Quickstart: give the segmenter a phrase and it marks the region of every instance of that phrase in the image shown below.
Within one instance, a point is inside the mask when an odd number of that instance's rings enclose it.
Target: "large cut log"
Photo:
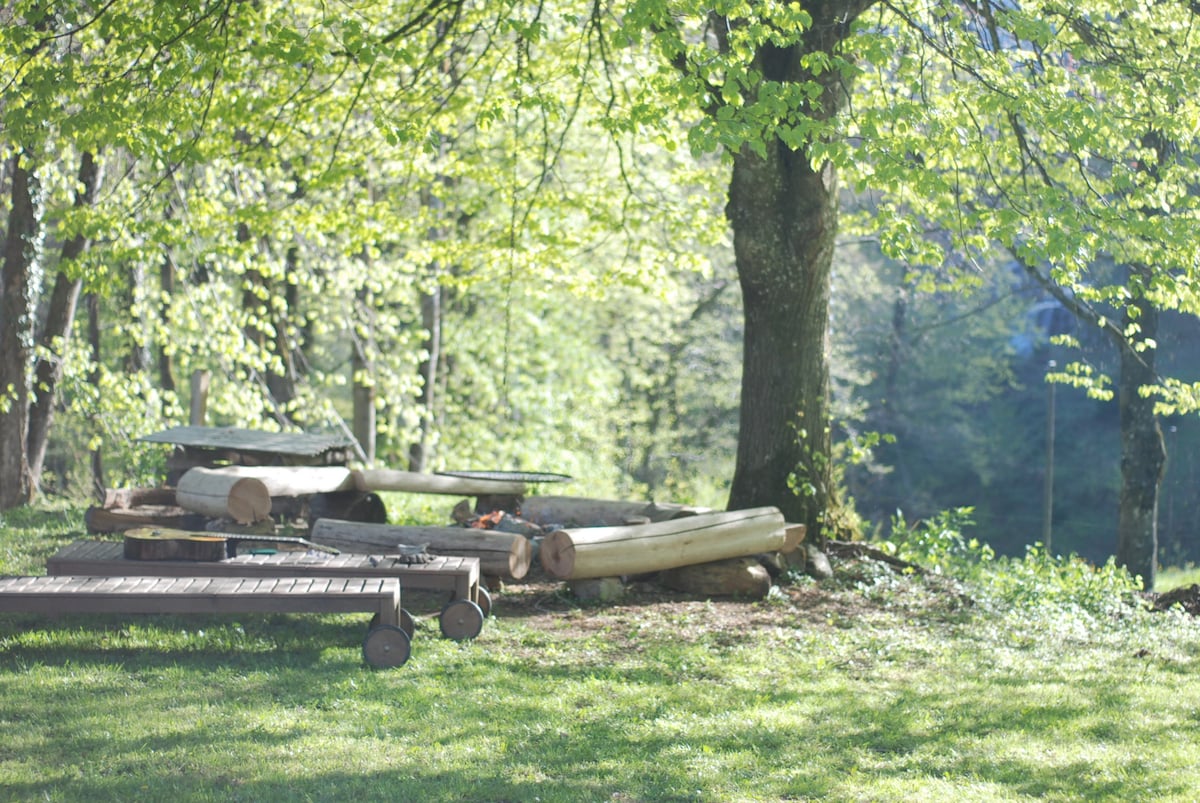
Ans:
[[[557,530],[542,540],[539,559],[547,572],[556,578],[570,580],[598,577],[632,575],[778,550],[786,541],[785,522],[780,511],[772,506],[745,510],[702,514],[670,521],[624,526],[567,529]]]
[[[142,486],[132,488],[113,488],[105,489],[102,507],[109,509],[128,509],[143,506],[153,506],[172,507],[176,506],[175,488],[162,487],[148,488]]]
[[[563,529],[586,527],[618,526],[640,522],[660,522],[711,511],[707,509],[675,504],[668,504],[640,501],[624,501],[565,496],[534,496],[525,499],[521,506],[521,516],[542,526],[553,525]]]
[[[313,542],[338,549],[343,552],[395,554],[399,544],[412,545],[426,544],[430,554],[476,557],[480,560],[481,574],[519,580],[528,572],[532,558],[532,545],[523,535],[471,528],[423,526],[397,526],[345,521],[336,519],[319,519],[314,523],[309,537]]]
[[[181,507],[216,518],[229,518],[239,523],[251,523],[268,518],[271,508],[271,498],[269,490],[262,480],[230,473],[225,469],[212,469],[197,467],[189,470],[180,477],[176,490],[177,502]]]
[[[207,519],[203,514],[192,512],[176,506],[151,506],[145,505],[134,508],[109,510],[99,507],[89,507],[85,512],[85,525],[88,532],[93,534],[114,533],[121,533],[134,528],[163,527],[182,529],[202,529]]]
[[[301,497],[315,494],[357,490],[353,472],[348,468],[335,466],[226,466],[209,471],[233,477],[257,479],[265,485],[271,497]]]
[[[734,596],[761,599],[766,597],[770,590],[771,579],[767,570],[754,558],[743,557],[681,567],[663,571],[659,576],[659,581],[667,588],[699,596]]]
[[[359,491],[395,491],[415,493],[472,496],[486,495],[509,496],[523,496],[527,486],[522,482],[466,478],[387,469],[354,470],[354,478]]]

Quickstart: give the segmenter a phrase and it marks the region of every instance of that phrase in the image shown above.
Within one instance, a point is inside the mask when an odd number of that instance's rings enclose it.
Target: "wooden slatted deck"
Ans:
[[[46,561],[49,575],[152,575],[161,576],[258,577],[277,578],[283,576],[328,577],[389,577],[399,579],[404,588],[414,590],[449,590],[459,599],[467,599],[478,604],[480,572],[478,557],[438,557],[427,563],[407,565],[385,558],[374,563],[369,555],[284,552],[272,554],[246,554],[220,561],[149,561],[125,559],[121,542],[83,540],[67,545]]]
[[[271,578],[123,576],[58,576],[0,577],[0,612],[63,613],[143,613],[166,614],[221,613],[378,613],[380,624],[399,625],[400,583],[394,578],[360,578],[280,577]]]
[[[52,575],[48,576],[0,577],[0,612],[55,614],[224,614],[265,613],[371,613],[379,618],[368,631],[363,647],[364,660],[376,667],[398,667],[407,661],[410,653],[409,636],[401,628],[400,581],[393,577],[232,577],[90,576]]]

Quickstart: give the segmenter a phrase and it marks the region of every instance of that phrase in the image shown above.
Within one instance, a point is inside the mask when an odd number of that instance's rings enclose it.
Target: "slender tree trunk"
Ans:
[[[36,203],[38,179],[25,163],[25,154],[19,152],[10,158],[8,171],[10,180],[10,202],[0,286],[0,511],[28,503],[33,492],[33,483],[27,459],[26,442],[30,391],[27,370],[31,360],[36,287],[34,279],[39,247],[39,223]]]
[[[84,298],[88,314],[87,323],[88,340],[92,367],[89,373],[89,381],[95,389],[98,397],[101,392],[101,361],[102,355],[100,311],[99,296],[95,293],[90,293]],[[96,446],[91,453],[91,463],[94,491],[102,498],[107,485],[104,475],[102,446]]]
[[[171,301],[175,294],[176,286],[177,267],[170,251],[164,254],[160,267],[160,286],[162,302],[160,308],[160,314],[164,330],[171,331]],[[160,346],[158,360],[159,383],[162,389],[170,394],[177,390],[173,357],[170,350]],[[174,215],[173,206],[167,205],[166,217],[169,221]]]
[[[373,358],[376,348],[374,341],[374,307],[369,291],[363,288],[358,294],[358,305],[361,311],[361,323],[357,323],[352,343],[352,402],[353,434],[362,449],[367,462],[374,462],[376,454],[377,421]]]
[[[1154,412],[1155,399],[1143,397],[1140,388],[1157,384],[1154,346],[1139,351],[1122,341],[1118,398],[1121,436],[1121,489],[1119,499],[1117,561],[1135,575],[1141,575],[1146,590],[1153,590],[1156,582],[1158,538],[1157,533],[1158,496],[1167,458],[1164,439]],[[1152,303],[1140,298],[1126,315],[1126,331],[1132,322],[1140,328],[1138,342],[1157,340],[1159,313]],[[1150,271],[1142,271],[1146,280]]]
[[[82,278],[73,278],[62,270],[83,253],[87,246],[87,238],[80,233],[63,244],[59,269],[50,299],[40,343],[50,356],[38,358],[35,368],[35,381],[33,391],[33,401],[30,407],[27,438],[28,462],[32,482],[35,489],[39,483],[54,415],[54,401],[58,384],[62,378],[67,343],[70,337],[82,284]],[[99,168],[93,154],[86,152],[82,155],[78,176],[78,189],[75,200],[76,208],[94,204],[99,182]]]
[[[423,294],[421,298],[422,324],[426,333],[423,345],[427,356],[419,366],[422,385],[417,401],[421,414],[418,440],[410,446],[409,459],[409,470],[416,472],[424,471],[428,461],[435,419],[435,409],[436,391],[441,352],[442,288],[435,285],[431,292]]]

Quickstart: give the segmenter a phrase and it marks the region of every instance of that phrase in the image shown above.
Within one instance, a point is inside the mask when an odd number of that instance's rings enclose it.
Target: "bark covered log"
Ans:
[[[108,509],[94,506],[87,509],[84,519],[87,531],[92,534],[121,533],[135,528],[158,527],[181,529],[203,529],[208,518],[202,514],[189,511],[177,506],[159,506],[143,505],[138,507],[123,509]]]
[[[489,495],[524,496],[527,486],[521,482],[466,478],[387,469],[365,469],[354,472],[354,478],[358,491],[395,491],[415,493],[460,495],[467,496]]]
[[[529,540],[522,535],[470,528],[423,526],[399,526],[354,522],[335,519],[318,519],[313,525],[310,538],[313,542],[351,553],[395,553],[399,544],[412,545],[427,544],[429,553],[480,558],[480,573],[516,580],[523,578],[528,572],[532,557],[532,547]]]
[[[762,599],[768,594],[771,584],[769,572],[755,558],[743,557],[681,567],[661,572],[659,581],[668,588],[699,596],[735,596]]]
[[[535,496],[525,499],[521,506],[521,517],[540,525],[554,525],[564,529],[584,527],[619,526],[632,523],[639,518],[653,522],[665,521],[710,511],[706,509],[676,504],[665,504],[652,502],[608,500],[566,496]]]
[[[177,507],[175,488],[151,488],[135,487],[133,488],[113,488],[105,489],[103,502],[101,506],[109,510],[127,510],[144,506]]]
[[[786,541],[785,523],[781,512],[772,506],[745,510],[703,514],[670,521],[627,526],[564,529],[553,532],[542,541],[540,552],[542,565],[551,576],[569,580],[608,576],[632,575],[778,550]]]

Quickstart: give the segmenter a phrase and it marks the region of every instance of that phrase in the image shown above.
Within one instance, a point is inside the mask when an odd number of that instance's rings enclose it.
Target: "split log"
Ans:
[[[105,489],[102,507],[109,509],[130,509],[145,506],[173,507],[177,505],[174,488],[150,488],[134,487],[136,488]]]
[[[763,599],[770,592],[771,580],[769,572],[755,558],[744,557],[681,567],[661,572],[658,580],[667,588],[703,597],[718,596],[733,596]]]
[[[670,521],[628,526],[564,529],[553,532],[541,542],[540,559],[546,571],[555,578],[569,580],[609,576],[634,575],[764,552],[777,551],[786,540],[783,516],[776,507],[763,507],[745,510],[702,514]]]
[[[271,508],[271,498],[269,490],[263,481],[256,478],[239,476],[224,469],[211,469],[197,467],[189,470],[180,478],[176,491],[177,501],[181,507],[216,518],[226,517],[243,524],[263,520],[269,516]]]
[[[385,469],[359,470],[353,472],[357,489],[361,491],[395,491],[415,493],[473,496],[488,495],[511,496],[523,496],[527,490],[525,484],[521,482],[467,478]]]
[[[523,518],[543,526],[554,525],[564,529],[586,527],[620,526],[635,523],[640,519],[655,522],[665,521],[708,512],[708,509],[675,504],[665,504],[650,502],[608,500],[566,496],[533,496],[523,501],[520,512]]]
[[[301,497],[315,494],[357,490],[351,469],[337,466],[226,466],[209,471],[233,477],[257,479],[265,485],[271,497]]]
[[[189,511],[177,506],[153,506],[145,505],[134,508],[111,510],[95,506],[87,508],[84,519],[87,531],[92,534],[121,533],[134,528],[159,527],[182,529],[203,529],[207,517],[201,514]]]
[[[320,519],[313,523],[310,539],[316,543],[351,553],[395,553],[398,544],[417,545],[426,543],[431,554],[480,558],[480,573],[515,580],[523,578],[529,569],[532,557],[530,540],[521,535],[472,528],[424,526],[396,526],[355,522],[333,519]]]
[[[189,532],[149,530],[128,531],[124,536],[123,558],[130,560],[151,560],[221,561],[228,556],[228,543],[226,538],[216,535],[201,535]]]

